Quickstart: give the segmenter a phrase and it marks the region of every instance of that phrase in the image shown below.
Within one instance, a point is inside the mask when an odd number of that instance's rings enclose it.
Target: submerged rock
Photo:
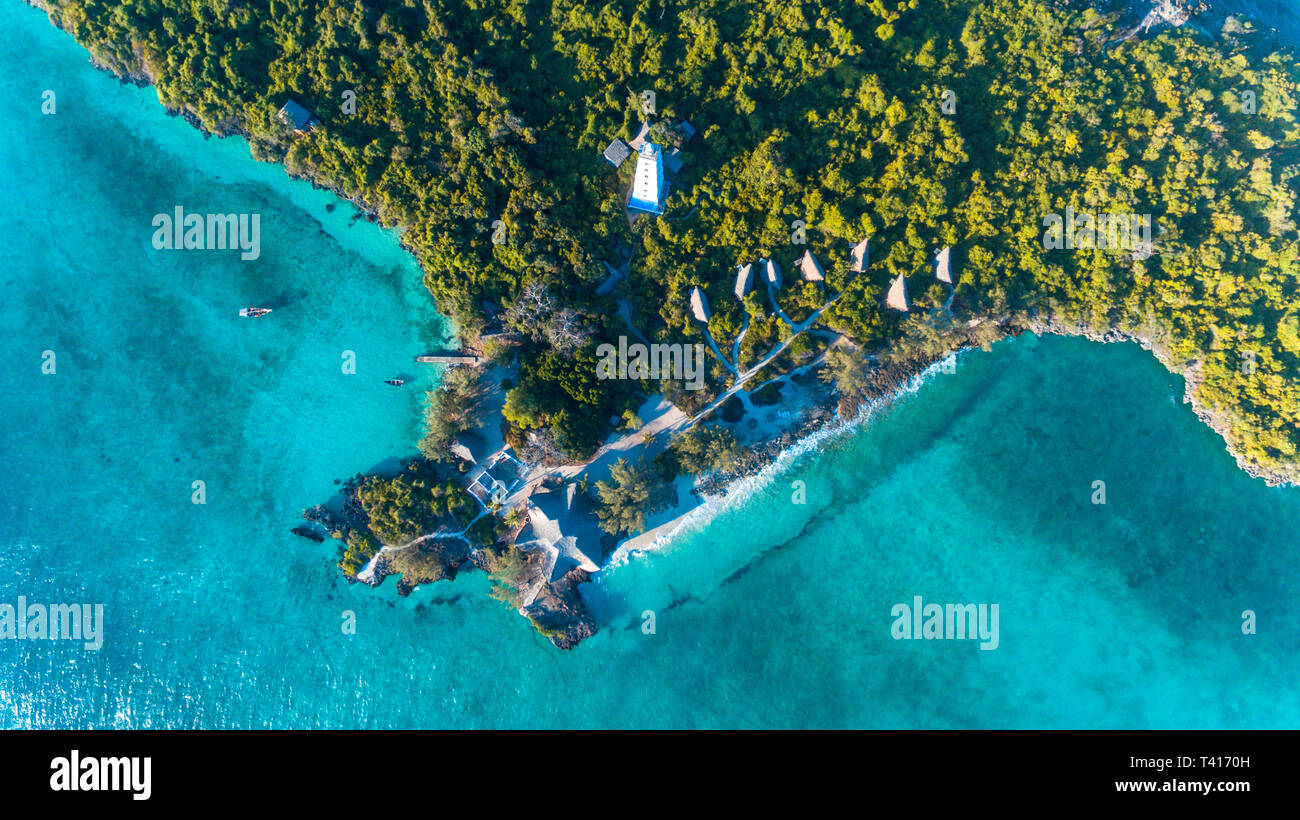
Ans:
[[[305,526],[297,526],[290,531],[294,534],[312,541],[316,543],[320,543],[324,541],[325,535],[311,527]]]

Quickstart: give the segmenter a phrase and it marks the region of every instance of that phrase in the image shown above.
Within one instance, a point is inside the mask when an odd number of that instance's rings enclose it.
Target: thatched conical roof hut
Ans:
[[[852,248],[850,255],[850,271],[859,273],[864,271],[868,263],[868,258],[869,250],[868,243],[869,239],[865,238]]]
[[[737,267],[738,269],[733,291],[738,300],[743,300],[753,287],[753,263],[746,263]]]
[[[823,270],[809,248],[796,264],[800,272],[803,279],[810,282],[823,282],[825,278]]]
[[[936,279],[942,283],[952,284],[952,279],[950,265],[950,247],[945,247],[936,254]]]
[[[710,314],[710,310],[707,297],[699,287],[695,286],[692,290],[690,297],[690,308],[693,319],[706,324],[709,320]]]
[[[907,287],[905,278],[901,273],[892,282],[887,295],[886,304],[888,308],[905,312],[909,311],[909,305]]]

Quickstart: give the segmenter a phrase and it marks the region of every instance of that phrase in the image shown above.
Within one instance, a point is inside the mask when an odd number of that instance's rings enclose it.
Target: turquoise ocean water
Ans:
[[[414,369],[412,355],[443,343],[446,331],[394,236],[353,218],[351,207],[250,159],[241,140],[210,140],[162,113],[152,90],[119,86],[38,12],[9,1],[0,6],[0,199],[7,222],[0,262],[6,297],[0,304],[0,600],[104,602],[107,637],[99,653],[70,642],[0,641],[0,725],[53,727],[826,726],[895,727],[1300,727],[1294,683],[1300,675],[1300,490],[1270,488],[1238,471],[1219,440],[1181,402],[1181,383],[1138,347],[1029,336],[962,357],[955,375],[938,375],[858,431],[815,443],[656,552],[607,571],[587,589],[602,632],[567,654],[553,648],[514,613],[485,595],[486,581],[476,573],[397,599],[391,581],[377,591],[345,584],[329,550],[289,535],[299,510],[331,495],[337,479],[415,450],[421,394],[437,374]],[[189,210],[261,213],[262,259],[242,263],[235,253],[154,251],[150,218],[179,205]],[[970,641],[893,641],[890,608],[917,594],[932,602],[998,603],[1000,648],[982,652]],[[268,302],[278,311],[265,321],[238,321],[236,308]],[[381,381],[403,373],[419,380],[414,389],[394,390]],[[357,352],[358,374],[341,374],[341,351]],[[1255,610],[1259,634],[1242,635],[1241,612]],[[55,90],[58,114],[39,113],[43,90]],[[207,505],[191,504],[193,480],[206,481]],[[43,350],[56,351],[57,374],[41,375]],[[357,635],[340,630],[344,610],[356,612]],[[1096,480],[1106,481],[1107,504],[1090,503]],[[655,611],[656,633],[641,631],[643,611]],[[793,504],[792,482],[804,481],[806,504]]]

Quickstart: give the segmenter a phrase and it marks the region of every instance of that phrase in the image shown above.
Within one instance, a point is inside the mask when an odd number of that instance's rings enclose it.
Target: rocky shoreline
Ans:
[[[391,575],[399,575],[396,590],[399,597],[407,597],[421,585],[454,580],[462,569],[477,569],[491,575],[492,566],[483,550],[474,548],[462,537],[434,537],[403,548],[386,547],[378,553],[364,572],[348,578],[350,583],[361,582],[373,588],[378,587]],[[527,604],[519,607],[519,612],[531,622],[536,630],[560,649],[570,649],[598,631],[598,626],[582,599],[577,587],[591,580],[591,574],[577,566],[553,582],[542,577],[547,565],[530,553],[526,570],[517,581],[518,588],[534,587],[537,592]]]
[[[366,575],[343,573],[349,584],[358,582],[378,588],[389,575],[398,575],[397,595],[407,597],[420,585],[453,579],[466,565],[488,571],[478,553],[462,540],[433,538],[397,554],[386,548],[376,553]],[[576,567],[557,580],[543,582],[534,600],[519,612],[559,648],[570,649],[599,629],[577,590],[591,579],[591,573]],[[748,451],[737,469],[710,477],[696,495],[726,494],[734,484],[767,468],[798,441],[835,422],[838,401],[828,392],[827,397],[806,413],[796,427]],[[294,534],[317,543],[357,526],[365,517],[348,491],[364,478],[360,473],[343,483],[344,509],[339,514],[319,505],[304,512],[303,519],[324,529],[324,535],[308,525],[292,528]],[[284,164],[284,156],[265,156],[265,146],[282,144],[260,140],[240,122],[224,122],[210,130],[191,107],[163,105],[167,115],[180,117],[207,137],[239,136],[248,141],[255,158]],[[117,77],[121,83],[142,88],[156,86],[156,78],[137,51],[135,65],[113,65],[90,53],[92,65]],[[376,209],[355,195],[349,196],[335,184],[284,168],[287,175],[353,204],[369,221],[382,223]],[[58,27],[66,31],[56,10],[43,0],[27,0],[29,4],[45,12]],[[907,380],[899,370],[897,384],[884,375],[876,395],[883,398],[891,384],[900,385]],[[403,241],[400,246],[415,258],[412,248]],[[925,368],[917,366],[908,368],[913,374]],[[418,257],[415,264],[427,275]]]
[[[580,567],[574,567],[557,580],[545,583],[534,600],[527,606],[521,609],[521,613],[531,621],[535,629],[560,649],[569,650],[598,631],[598,626],[582,598],[578,588],[591,580],[591,574]]]
[[[1189,405],[1200,421],[1210,428],[1224,441],[1225,449],[1234,459],[1239,469],[1253,477],[1262,480],[1269,486],[1300,486],[1300,465],[1293,465],[1288,469],[1270,470],[1247,459],[1233,447],[1230,436],[1231,424],[1228,416],[1205,407],[1197,398],[1196,392],[1203,379],[1199,360],[1180,362],[1161,344],[1153,338],[1154,331],[1128,330],[1114,328],[1103,331],[1088,327],[1082,323],[1065,321],[1054,318],[1035,320],[1028,329],[1036,333],[1081,337],[1100,343],[1132,342],[1151,352],[1167,371],[1184,379],[1184,402]]]
[[[862,406],[875,407],[895,400],[917,376],[943,357],[919,357],[873,369],[869,385],[860,396],[846,397],[825,389],[810,392],[813,405],[803,412],[793,427],[748,448],[732,468],[706,477],[692,491],[699,499],[726,497],[742,482],[765,471],[799,443],[838,424],[845,425],[859,419]],[[1231,418],[1201,405],[1195,396],[1203,378],[1198,361],[1178,361],[1157,340],[1158,334],[1116,329],[1101,331],[1071,321],[1035,318],[1023,327],[1004,321],[994,323],[1005,337],[1029,331],[1083,337],[1102,343],[1132,341],[1151,351],[1167,370],[1185,379],[1184,399],[1202,422],[1218,433],[1241,470],[1274,486],[1300,484],[1300,466],[1267,469],[1249,461],[1233,448]],[[417,543],[380,549],[366,568],[366,575],[343,573],[349,582],[379,586],[388,575],[400,575],[396,590],[403,598],[423,584],[452,579],[467,566],[492,573],[486,556],[463,537],[436,533]],[[536,592],[519,610],[555,646],[568,650],[598,630],[579,592],[581,585],[590,581],[592,574],[577,567],[552,582],[531,561],[524,584]],[[179,116],[206,136],[241,136],[248,141],[254,158],[284,164],[288,146],[274,134],[257,137],[240,121],[219,122],[213,129],[206,128],[193,108],[164,106],[170,116]],[[156,78],[142,53],[136,49],[134,62],[109,62],[91,53],[91,65],[114,74],[123,83],[139,87],[156,86]],[[385,224],[377,209],[356,195],[346,195],[337,184],[285,168],[286,174],[353,204],[367,220]],[[355,526],[357,511],[346,504],[341,515],[317,506],[303,515],[306,520],[322,525],[331,536]],[[66,31],[60,11],[46,0],[26,0]],[[319,543],[324,537],[312,527],[296,527],[293,533]],[[409,245],[401,243],[427,277],[428,272]],[[951,351],[970,349],[967,343]]]
[[[708,475],[692,490],[701,503],[724,499],[748,480],[764,472],[802,442],[840,426],[846,429],[863,418],[863,410],[884,407],[905,393],[925,371],[948,356],[972,349],[976,344],[963,344],[938,356],[919,356],[873,369],[863,394],[849,399],[826,387],[811,390],[815,398],[793,427],[772,438],[748,447],[732,469]],[[592,580],[592,573],[576,567],[554,582],[543,578],[541,562],[536,560],[519,584],[536,590],[535,596],[518,611],[532,622],[537,631],[559,648],[570,649],[599,629],[581,596],[580,586]],[[453,579],[465,565],[492,572],[480,553],[462,540],[432,537],[429,543],[406,548],[411,556],[383,551],[376,556],[367,578],[348,577],[376,587],[389,575],[399,574],[398,594],[405,597],[421,584]],[[1114,329],[1099,331],[1078,322],[1033,317],[1022,325],[1006,320],[996,323],[1003,339],[1027,332],[1082,337],[1098,343],[1134,342],[1153,353],[1167,370],[1185,379],[1185,398],[1199,418],[1226,440],[1227,422],[1199,405],[1194,394],[1200,378],[1196,362],[1179,363],[1154,338],[1156,333]],[[1296,475],[1270,473],[1232,453],[1241,469],[1273,486],[1298,483]],[[316,508],[303,516],[326,524]],[[678,521],[694,513],[698,506],[680,516]],[[600,569],[609,566],[609,554]],[[348,480],[349,485],[363,477]]]
[[[401,597],[408,597],[419,585],[430,584],[442,580],[453,581],[464,564],[472,562],[472,554],[468,545],[463,539],[447,538],[433,538],[402,550],[390,552],[382,551],[376,555],[369,568],[369,576],[364,579],[354,576],[349,582],[360,582],[378,588],[389,575],[400,575],[395,591]]]
[[[341,572],[349,584],[358,583],[377,589],[389,576],[398,576],[396,592],[405,598],[422,585],[454,580],[463,570],[481,570],[508,593],[495,596],[512,603],[537,631],[559,648],[569,650],[598,631],[598,626],[577,589],[592,576],[578,566],[553,581],[548,576],[551,566],[543,552],[516,550],[521,564],[516,577],[499,576],[502,554],[515,549],[512,536],[499,536],[490,544],[475,543],[467,533],[450,533],[442,525],[437,532],[419,536],[402,545],[382,545],[357,572],[350,572],[340,563]],[[304,511],[301,516],[311,524],[293,528],[295,534],[319,544],[327,536],[346,545],[352,532],[369,532],[369,517],[356,499],[356,490],[367,477],[361,473],[341,482],[342,507],[336,511],[320,504]]]
[[[1224,439],[1226,448],[1242,470],[1272,486],[1300,485],[1300,464],[1289,470],[1269,470],[1251,462],[1234,449],[1229,439],[1230,421],[1225,415],[1206,408],[1195,398],[1195,391],[1202,378],[1195,362],[1179,366],[1166,351],[1145,334],[1116,329],[1100,331],[1079,324],[1052,319],[1033,321],[1028,330],[1084,337],[1097,342],[1133,341],[1150,351],[1172,372],[1183,377],[1186,383],[1184,400],[1191,405],[1198,418]],[[154,86],[157,80],[136,51],[137,65],[114,67],[91,53],[90,60],[93,65],[118,77],[121,82],[141,87]],[[192,109],[164,107],[168,114],[181,117],[205,135],[242,136],[253,146],[261,145],[241,122],[222,123],[216,130],[207,129]],[[378,210],[355,195],[349,196],[333,183],[285,169],[289,177],[310,183],[315,189],[327,191],[352,204],[370,220],[384,224]],[[1143,19],[1164,0],[1127,0],[1110,6],[1111,12],[1125,18]],[[1204,15],[1220,25],[1233,13],[1212,8],[1201,2],[1171,4],[1175,6],[1189,6],[1192,20]],[[66,32],[57,9],[45,0],[26,0],[28,4],[46,13],[54,24]],[[801,428],[801,436],[811,433],[820,422],[813,421]],[[761,466],[749,465],[744,474],[756,473]],[[401,246],[415,258],[411,248],[403,242]],[[426,274],[420,260],[416,257],[416,265]],[[1161,17],[1159,23],[1166,25],[1172,22]],[[275,160],[283,165],[283,156]]]
[[[822,433],[833,425],[853,422],[861,406],[879,407],[896,399],[913,379],[947,356],[973,349],[977,344],[959,346],[943,356],[910,359],[903,363],[875,369],[871,374],[869,387],[856,401],[849,401],[835,393],[814,406],[794,428],[749,450],[735,469],[711,475],[697,487],[696,492],[701,499],[724,499],[739,482],[758,475],[771,466],[786,452],[808,438]],[[1167,371],[1184,379],[1184,400],[1203,423],[1218,434],[1241,470],[1271,486],[1300,486],[1300,468],[1287,471],[1271,471],[1249,461],[1232,447],[1229,438],[1230,422],[1227,418],[1204,407],[1195,396],[1202,377],[1198,361],[1178,362],[1163,345],[1154,340],[1155,333],[1114,328],[1100,332],[1081,323],[1052,318],[1033,317],[1024,325],[997,322],[1004,339],[1026,332],[1080,337],[1102,344],[1132,342],[1151,352]]]
[[[284,163],[288,148],[278,142],[260,139],[239,120],[224,121],[209,129],[191,107],[172,107],[159,101],[167,115],[181,118],[206,137],[241,137],[247,141],[254,159],[281,165],[289,178],[309,183],[314,189],[329,192],[339,199],[350,203],[369,221],[384,225],[379,210],[356,194],[348,195],[335,183],[291,170]],[[88,49],[90,65],[116,77],[121,84],[143,88],[156,87],[156,77],[137,51],[136,64],[116,66],[108,63]],[[56,27],[72,36],[59,17],[58,10],[43,0],[25,0],[29,5],[46,13]],[[265,148],[272,145],[283,150],[280,156],[265,155]],[[400,246],[415,258],[414,250],[403,242]],[[420,262],[416,259],[417,266],[426,274]]]

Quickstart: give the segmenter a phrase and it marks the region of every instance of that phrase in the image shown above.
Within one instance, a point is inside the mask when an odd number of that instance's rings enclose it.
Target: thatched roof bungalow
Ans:
[[[865,238],[852,248],[850,255],[850,271],[857,273],[863,272],[868,264],[869,247],[868,246],[869,239]]]
[[[887,295],[886,304],[888,308],[904,312],[909,310],[908,292],[905,278],[901,273],[892,282]]]
[[[950,247],[944,247],[936,256],[936,279],[942,283],[952,284],[952,279],[950,265]]]
[[[806,253],[795,263],[802,277],[805,281],[814,282],[821,282],[825,280],[825,276],[823,270],[810,249],[804,252]]]
[[[710,316],[710,310],[707,298],[703,291],[696,285],[692,290],[690,297],[690,310],[693,318],[697,321],[708,324]]]
[[[736,277],[733,291],[737,299],[742,301],[745,297],[753,288],[753,263],[746,263],[739,266]]]

